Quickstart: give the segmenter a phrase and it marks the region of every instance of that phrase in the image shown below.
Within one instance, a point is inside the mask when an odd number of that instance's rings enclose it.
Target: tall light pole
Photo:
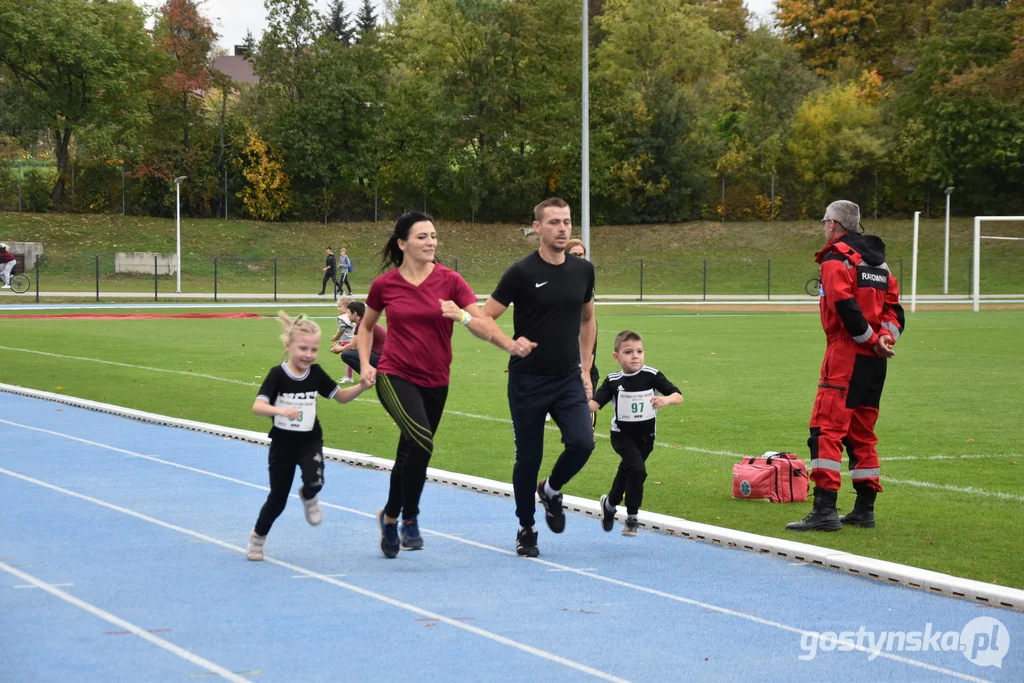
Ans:
[[[912,264],[911,289],[911,312],[916,312],[917,290],[918,251],[919,237],[920,217],[921,211],[915,211],[913,221],[913,241]]]
[[[588,0],[582,0],[582,100],[581,107],[582,131],[581,206],[581,237],[587,256],[591,258],[590,239],[590,201],[589,184],[590,180],[589,167],[589,19]]]
[[[946,201],[945,236],[944,261],[944,294],[948,294],[949,264],[950,227],[950,206],[951,194],[954,189],[953,185],[945,188]]]
[[[181,271],[182,267],[181,254],[180,210],[180,185],[188,176],[182,176],[174,179],[176,191],[176,233],[177,255],[176,273],[177,277],[176,284],[176,292],[181,294]]]

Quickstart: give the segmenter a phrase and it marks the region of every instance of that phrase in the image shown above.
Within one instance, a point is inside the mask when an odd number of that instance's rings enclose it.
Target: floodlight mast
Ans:
[[[582,69],[581,78],[582,82],[581,123],[581,238],[584,246],[586,256],[589,260],[592,255],[590,246],[590,201],[589,120],[589,17],[588,0],[582,0]]]
[[[180,186],[183,181],[187,179],[187,176],[181,176],[174,179],[176,194],[176,243],[177,247],[176,282],[176,293],[181,293],[181,252],[180,209]]]
[[[946,199],[945,237],[944,254],[944,282],[943,293],[948,295],[949,265],[950,229],[950,206],[951,196],[954,186],[950,186],[945,189]]]

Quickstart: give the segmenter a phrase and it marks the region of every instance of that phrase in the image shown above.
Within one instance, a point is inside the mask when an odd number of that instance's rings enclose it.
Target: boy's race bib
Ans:
[[[655,419],[656,411],[651,404],[656,392],[651,389],[646,391],[634,392],[619,391],[617,397],[617,408],[616,421],[621,422],[637,422]]]
[[[284,416],[278,415],[274,416],[274,426],[285,431],[308,432],[313,430],[316,419],[316,393],[308,397],[301,394],[297,396],[278,395],[276,400],[275,405],[283,408],[294,407],[299,410],[299,416],[297,420],[292,420]]]

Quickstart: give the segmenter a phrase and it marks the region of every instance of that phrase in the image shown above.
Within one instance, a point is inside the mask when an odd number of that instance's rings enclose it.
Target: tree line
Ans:
[[[321,14],[310,0],[265,0],[269,27],[257,41],[250,33],[244,44],[259,84],[239,85],[212,68],[217,36],[197,0],[167,0],[152,17],[130,0],[0,0],[0,203],[10,206],[18,190],[30,210],[117,211],[124,205],[129,213],[162,216],[174,214],[173,178],[184,175],[181,204],[186,215],[290,219],[363,219],[416,207],[453,220],[517,221],[544,195],[580,199],[582,30],[580,0],[394,0],[380,18],[367,0],[357,7],[336,0]],[[595,224],[817,217],[825,203],[841,195],[859,201],[867,214],[900,215],[942,202],[944,188],[954,186],[958,213],[1024,213],[1024,9],[1021,2],[990,0],[779,0],[771,25],[754,25],[741,0],[589,0],[591,214]]]

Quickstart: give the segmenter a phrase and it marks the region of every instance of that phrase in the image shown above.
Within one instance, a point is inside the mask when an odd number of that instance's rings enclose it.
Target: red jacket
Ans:
[[[7,250],[0,250],[0,263],[5,263],[16,260],[16,258],[14,254]]]
[[[819,304],[821,320],[828,344],[849,344],[858,346],[864,352],[872,354],[880,336],[888,336],[895,342],[903,332],[905,322],[903,309],[899,302],[899,285],[885,263],[885,245],[879,237],[845,232],[816,253],[816,261],[821,265],[820,278],[823,294]]]

